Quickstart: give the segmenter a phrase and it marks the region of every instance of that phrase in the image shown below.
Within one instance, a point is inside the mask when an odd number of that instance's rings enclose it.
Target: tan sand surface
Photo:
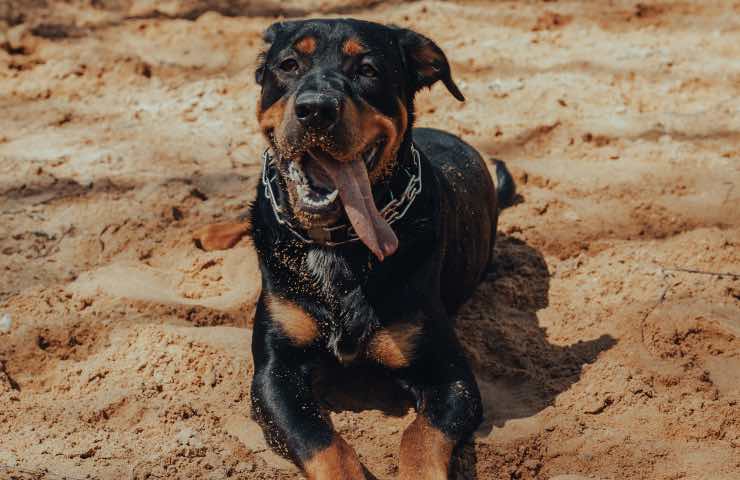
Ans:
[[[253,70],[262,30],[279,15],[347,15],[408,26],[433,37],[446,50],[467,102],[460,105],[439,86],[418,97],[418,124],[443,128],[465,137],[488,158],[504,158],[517,179],[522,201],[501,216],[496,276],[483,283],[461,314],[458,329],[479,378],[486,406],[486,420],[473,440],[460,449],[452,479],[554,479],[740,480],[740,1],[561,1],[437,2],[187,0],[0,0],[0,479],[300,479],[296,468],[270,452],[248,412],[251,363],[249,325],[260,286],[255,257],[247,238],[229,251],[205,253],[192,244],[190,233],[203,224],[232,219],[245,210],[257,186],[263,143],[256,127]],[[395,478],[401,432],[414,418],[408,404],[365,379],[341,380],[341,372],[333,379],[354,393],[327,396],[335,425],[378,479]]]

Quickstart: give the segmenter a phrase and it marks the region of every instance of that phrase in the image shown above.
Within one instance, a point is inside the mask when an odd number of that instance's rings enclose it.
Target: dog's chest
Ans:
[[[347,261],[330,249],[319,248],[315,248],[308,251],[303,260],[305,270],[308,272],[313,284],[317,291],[323,294],[322,297],[326,297],[335,298],[340,292],[336,291],[345,284],[352,281],[352,273]]]
[[[317,249],[310,252],[305,259],[306,267],[314,280],[316,288],[321,289],[332,304],[336,302],[337,308],[332,318],[327,319],[325,336],[326,346],[341,363],[346,364],[361,360],[374,362],[392,369],[403,368],[410,364],[415,353],[418,340],[422,332],[422,323],[416,314],[404,319],[394,319],[390,322],[384,321],[377,317],[376,311],[368,301],[359,285],[358,279],[353,277],[352,267],[344,259],[327,249]]]

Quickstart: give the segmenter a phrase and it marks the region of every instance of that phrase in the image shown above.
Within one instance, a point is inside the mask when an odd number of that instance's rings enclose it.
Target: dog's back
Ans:
[[[440,247],[442,251],[440,270],[440,292],[448,314],[452,313],[470,296],[488,268],[495,240],[499,206],[496,189],[487,167],[478,152],[471,146],[456,136],[440,130],[425,128],[416,128],[413,132],[414,141],[429,160],[439,186],[441,226],[445,231],[440,237],[446,240]]]

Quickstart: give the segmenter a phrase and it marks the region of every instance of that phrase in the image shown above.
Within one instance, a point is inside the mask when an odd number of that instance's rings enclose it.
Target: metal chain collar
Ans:
[[[293,226],[289,220],[283,217],[285,209],[278,204],[272,188],[272,183],[276,181],[277,173],[269,176],[270,167],[274,165],[274,159],[267,148],[263,154],[262,184],[264,185],[264,194],[270,201],[275,218],[278,223],[285,226],[295,237],[307,244],[319,244],[329,246],[337,246],[357,241],[359,238],[351,224],[347,223],[328,227],[319,227],[307,231],[308,237],[299,231],[297,227]],[[405,216],[413,202],[422,190],[421,165],[420,153],[412,143],[411,148],[413,167],[417,171],[411,172],[406,169],[403,170],[409,177],[409,181],[405,189],[399,198],[395,198],[391,190],[391,200],[379,211],[387,223],[391,225]],[[346,236],[344,240],[332,240],[333,236],[342,233]]]

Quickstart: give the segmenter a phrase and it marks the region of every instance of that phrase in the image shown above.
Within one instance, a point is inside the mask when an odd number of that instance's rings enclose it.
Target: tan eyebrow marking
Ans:
[[[313,54],[316,49],[316,38],[310,35],[304,37],[297,41],[294,45],[295,49],[301,53],[307,55]]]
[[[353,56],[361,54],[367,52],[367,49],[355,38],[350,38],[343,44],[342,51],[347,55]]]

